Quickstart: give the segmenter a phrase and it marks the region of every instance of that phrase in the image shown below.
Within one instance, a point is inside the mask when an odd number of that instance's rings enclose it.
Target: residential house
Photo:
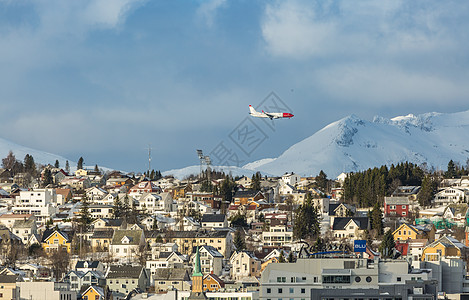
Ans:
[[[155,286],[155,292],[165,292],[169,290],[177,289],[179,291],[190,290],[191,284],[191,280],[187,269],[175,268],[174,269],[170,268],[160,268],[155,270],[155,275],[153,275],[153,279]]]
[[[131,258],[136,256],[139,252],[139,248],[145,244],[144,230],[116,230],[114,231],[109,250],[115,257],[127,257]]]
[[[31,214],[4,214],[0,215],[0,223],[11,230],[13,227],[16,221],[21,221],[36,220],[35,216]]]
[[[91,218],[95,219],[100,218],[105,218],[109,219],[113,218],[114,214],[113,209],[114,211],[114,207],[111,205],[94,204],[90,204],[88,208],[89,208],[89,211]]]
[[[209,228],[213,229],[226,228],[228,227],[228,222],[225,214],[203,214],[201,222],[202,228]]]
[[[215,292],[220,290],[224,288],[225,284],[223,280],[218,277],[217,275],[209,273],[209,274],[204,275],[203,280],[203,288],[204,292]]]
[[[230,256],[231,272],[231,277],[236,280],[246,277],[256,276],[260,276],[261,261],[256,258],[252,253],[245,251],[236,251]]]
[[[106,292],[103,287],[92,285],[93,286],[89,286],[81,295],[83,300],[104,300],[113,299],[110,297],[106,297]]]
[[[404,223],[397,228],[393,233],[394,240],[403,240],[403,241],[407,240],[424,239],[428,240],[433,241],[435,237],[435,228],[433,224],[421,225],[415,225]]]
[[[123,229],[124,224],[124,220],[122,219],[116,219],[100,217],[92,221],[91,225],[93,229],[97,230],[112,229],[112,230],[119,229]]]
[[[70,253],[71,249],[71,240],[69,236],[64,232],[60,230],[54,229],[52,230],[45,230],[43,234],[41,242],[43,248],[45,252],[50,254],[60,250],[64,250]]]
[[[113,300],[125,299],[131,291],[138,288],[141,291],[145,291],[149,284],[149,276],[145,268],[140,266],[120,265],[111,265],[106,275],[106,283],[113,295]]]
[[[91,183],[88,177],[80,177],[68,176],[68,177],[61,181],[60,184],[61,187],[67,186],[72,188],[76,190],[85,190],[91,187]]]
[[[16,220],[11,230],[14,234],[21,238],[22,242],[26,245],[29,239],[29,237],[33,234],[37,234],[37,227],[35,218],[31,218],[27,220]]]
[[[458,226],[462,227],[466,226],[466,217],[468,213],[468,204],[466,203],[461,203],[457,204],[451,204],[447,206],[443,214],[443,219],[447,220],[458,225]]]
[[[224,256],[216,249],[213,246],[203,245],[199,247],[201,267],[201,271],[206,274],[211,273],[220,276],[222,273]],[[191,261],[193,266],[195,265],[196,254],[196,250],[197,246],[193,247],[193,253],[191,257]]]
[[[334,237],[341,239],[350,239],[348,240],[360,239],[364,237],[364,232],[369,229],[369,221],[368,217],[335,217],[332,227],[332,233]]]
[[[77,261],[75,265],[75,270],[85,272],[85,273],[89,271],[98,271],[104,274],[106,270],[105,266],[104,265],[101,261],[83,261],[79,260],[81,261]]]
[[[392,194],[391,196],[394,197],[406,197],[411,201],[417,201],[417,197],[419,192],[420,192],[421,187],[419,186],[400,186],[396,188],[396,189]]]
[[[161,187],[160,189],[157,185],[150,181],[142,181],[130,188],[129,193],[130,197],[135,197],[137,198],[146,193],[153,193],[158,194],[162,192]]]
[[[292,229],[287,226],[288,225],[279,224],[277,225],[269,225],[269,231],[262,231],[262,242],[264,246],[275,246],[282,247],[286,244],[291,243],[293,238],[293,233]]]
[[[436,193],[431,203],[435,206],[445,206],[450,204],[457,203],[465,202],[467,198],[469,195],[469,189],[465,188],[451,187],[447,187],[442,189]]]
[[[253,201],[257,201],[265,198],[262,192],[253,190],[243,190],[241,191],[236,191],[235,195],[233,196],[234,204],[237,205],[241,205],[248,204]]]
[[[157,213],[164,214],[168,213],[172,211],[172,206],[173,200],[170,193],[166,192],[161,194],[153,193],[145,193],[141,195],[138,199],[138,207],[141,209],[145,209],[149,214],[153,214]]]
[[[244,187],[245,188],[249,188],[251,187],[252,179],[246,176],[243,177],[236,181],[236,184]]]
[[[174,226],[173,230],[188,231],[194,231],[200,229],[201,227],[200,223],[196,221],[193,217],[185,216],[183,218],[178,221],[177,222]]]
[[[99,187],[95,187],[97,186],[89,188],[85,191],[86,196],[89,200],[93,202],[96,200],[100,200],[104,198],[108,193],[107,191]]]
[[[384,204],[384,216],[387,217],[408,217],[409,215],[409,207],[410,203],[408,198],[406,197],[385,197]]]
[[[221,230],[207,231],[174,231],[166,235],[165,239],[169,242],[173,242],[177,244],[180,252],[184,254],[190,255],[194,246],[199,245],[208,245],[212,246],[218,250],[224,257],[228,257],[230,255],[233,248],[233,243],[231,231],[230,229],[219,229]]]
[[[292,186],[294,186],[299,182],[301,181],[301,176],[298,175],[292,172],[293,173],[286,173],[282,176],[281,181],[286,184],[288,184]]]
[[[67,203],[72,200],[72,196],[71,189],[65,188],[58,188],[54,190],[56,190],[57,200],[57,204],[60,205]]]
[[[108,229],[104,230],[94,230],[93,233],[90,238],[91,247],[93,251],[98,252],[106,252],[110,250],[110,247],[112,239],[114,234],[114,230],[112,229]]]
[[[63,277],[63,282],[70,284],[70,290],[78,292],[85,286],[95,285],[104,286],[106,285],[106,279],[104,275],[101,271],[92,271],[90,270],[85,272],[83,271],[71,270]]]
[[[467,247],[463,244],[454,238],[450,236],[444,236],[426,246],[423,250],[421,261],[436,261],[443,257],[457,257],[461,258],[464,257]]]
[[[187,194],[187,193],[192,192],[192,188],[191,184],[184,184],[186,185],[181,185],[173,188],[172,191],[172,198],[174,199],[185,198]]]

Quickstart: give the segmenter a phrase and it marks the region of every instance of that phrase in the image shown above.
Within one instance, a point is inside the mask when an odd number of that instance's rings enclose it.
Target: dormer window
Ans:
[[[132,238],[127,236],[124,236],[121,240],[122,243],[125,244],[129,244],[132,240]]]

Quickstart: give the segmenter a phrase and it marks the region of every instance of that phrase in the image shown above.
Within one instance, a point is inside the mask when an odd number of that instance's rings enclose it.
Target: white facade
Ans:
[[[299,175],[292,173],[287,173],[283,175],[281,180],[286,184],[291,184],[289,185],[295,186],[297,183],[301,181],[301,177]]]
[[[15,214],[32,214],[36,216],[38,224],[44,224],[46,219],[48,219],[57,212],[57,196],[54,189],[38,189],[31,191],[21,191],[19,196],[17,196],[15,202],[15,206],[13,206],[12,211]]]
[[[448,205],[454,203],[465,202],[466,196],[467,195],[469,195],[469,190],[467,189],[461,188],[449,187],[440,191],[436,194],[435,195],[433,201],[432,201],[435,206],[441,206]]]
[[[292,242],[293,234],[293,232],[286,227],[288,226],[282,225],[278,225],[274,226],[270,226],[268,233],[267,231],[262,232],[262,237],[263,245],[266,246],[278,246],[280,247]]]

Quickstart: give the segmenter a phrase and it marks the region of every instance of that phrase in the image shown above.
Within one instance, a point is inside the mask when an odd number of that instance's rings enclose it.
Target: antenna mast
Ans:
[[[150,176],[151,168],[151,146],[149,143],[148,150],[148,156],[149,154],[148,161],[148,176]]]

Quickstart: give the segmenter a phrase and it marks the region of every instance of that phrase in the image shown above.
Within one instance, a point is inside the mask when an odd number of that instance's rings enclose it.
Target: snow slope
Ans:
[[[246,165],[255,166],[252,170],[278,175],[292,171],[305,176],[318,174],[320,170],[324,170],[329,178],[334,178],[342,172],[358,171],[377,166],[407,161],[419,164],[425,163],[436,168],[445,169],[450,158],[464,164],[469,157],[469,111],[449,114],[429,113],[415,116],[411,114],[390,119],[376,117],[370,122],[351,115],[328,125],[311,136],[292,146],[277,158],[270,160],[262,160]]]
[[[184,179],[190,175],[196,175],[200,173],[200,164],[195,166],[191,166],[179,169],[175,169],[162,172],[162,175],[165,176],[171,175],[180,180]],[[250,177],[257,172],[251,169],[242,168],[234,166],[211,166],[212,169],[223,172],[226,174],[231,174],[233,177],[238,176],[246,176]],[[262,175],[270,175],[264,173]]]
[[[5,158],[11,149],[17,160],[23,161],[27,153],[28,154],[32,155],[36,164],[39,163],[45,165],[49,164],[53,165],[57,159],[59,162],[61,167],[65,167],[67,159],[61,156],[38,150],[19,145],[10,141],[0,138],[0,158]],[[69,160],[69,164],[71,169],[76,166],[76,162]]]

